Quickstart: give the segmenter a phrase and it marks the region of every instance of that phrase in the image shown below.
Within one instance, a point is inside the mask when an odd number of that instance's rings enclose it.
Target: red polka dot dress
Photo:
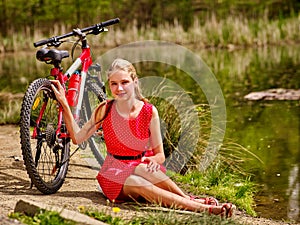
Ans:
[[[116,109],[115,102],[112,106],[111,109],[102,125],[108,154],[97,176],[97,179],[106,197],[110,200],[121,201],[118,197],[123,187],[125,181],[134,171],[135,167],[141,163],[141,155],[149,156],[153,154],[150,148],[150,129],[149,129],[152,116],[152,105],[145,102],[141,110],[136,118],[128,119],[120,116]],[[132,159],[132,156],[137,156],[137,159]],[[124,157],[130,158],[125,160]]]

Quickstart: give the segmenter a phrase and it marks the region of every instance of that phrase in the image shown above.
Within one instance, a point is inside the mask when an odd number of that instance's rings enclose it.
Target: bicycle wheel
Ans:
[[[22,104],[20,118],[20,133],[22,153],[27,172],[32,182],[37,188],[40,191],[45,194],[51,194],[56,192],[59,190],[63,183],[67,173],[69,163],[70,145],[70,138],[60,138],[56,135],[58,116],[58,104],[52,91],[49,80],[42,78],[32,82],[26,92]],[[65,127],[63,124],[60,131],[65,132]]]
[[[104,101],[106,98],[106,96],[103,90],[94,82],[90,80],[86,82],[86,88],[83,100],[83,104],[81,110],[81,125],[82,125],[90,119],[91,115],[96,107],[98,106],[100,102]],[[96,160],[97,164],[90,159],[89,164],[97,169],[102,166],[103,163],[106,156],[106,150],[105,146],[104,139],[101,135],[95,134],[94,134],[87,141],[90,149]],[[86,144],[80,147],[82,148],[83,149],[87,148]]]

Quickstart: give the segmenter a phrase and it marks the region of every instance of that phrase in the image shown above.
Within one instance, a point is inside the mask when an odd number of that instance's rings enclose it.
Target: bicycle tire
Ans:
[[[81,118],[83,121],[83,123],[87,122],[90,118],[94,110],[99,104],[101,102],[105,100],[106,99],[106,95],[101,87],[96,83],[91,80],[86,82],[86,87],[85,92],[83,100],[83,104],[81,110]],[[99,134],[93,134],[88,140],[89,147],[96,160],[98,164],[99,165],[91,165],[97,169],[103,165],[104,160],[106,156],[106,151],[103,137],[98,135]]]
[[[24,163],[28,174],[32,182],[38,190],[45,194],[52,194],[58,191],[63,184],[68,170],[70,150],[70,138],[63,138],[59,139],[55,133],[57,129],[57,114],[58,116],[57,102],[51,88],[49,79],[41,78],[33,81],[28,88],[24,96],[21,108],[20,121],[20,132],[21,146]],[[46,107],[41,120],[37,128],[36,119],[40,113],[42,105],[46,105]],[[63,124],[60,131],[65,132],[65,127]],[[37,130],[35,138],[33,137],[34,129]]]

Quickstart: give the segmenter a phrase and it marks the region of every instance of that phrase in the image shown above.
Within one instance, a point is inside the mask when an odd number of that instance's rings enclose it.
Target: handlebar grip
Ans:
[[[101,23],[102,26],[104,27],[112,25],[120,22],[120,19],[118,18],[114,18],[116,19],[112,19]]]
[[[88,27],[81,29],[82,32],[85,32],[90,31],[96,28],[97,29],[112,25],[120,22],[120,19],[119,18],[115,18],[115,19],[108,20],[104,22],[102,22],[98,24]]]
[[[49,39],[45,39],[45,40],[38,41],[34,43],[34,47],[38,47],[46,44],[49,43]]]

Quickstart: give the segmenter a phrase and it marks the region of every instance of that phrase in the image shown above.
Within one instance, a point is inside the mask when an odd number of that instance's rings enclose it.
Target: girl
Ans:
[[[105,136],[106,145],[108,154],[102,167],[97,175],[97,179],[106,197],[112,201],[126,201],[132,199],[137,200],[141,197],[152,203],[160,204],[167,207],[174,207],[182,209],[201,212],[206,211],[213,214],[229,217],[232,216],[235,206],[230,203],[219,205],[216,199],[212,198],[201,199],[192,197],[184,193],[165,173],[166,169],[162,165],[165,160],[161,135],[160,128],[159,118],[157,109],[144,98],[141,94],[138,83],[138,78],[134,66],[129,62],[123,59],[116,59],[112,64],[108,72],[108,84],[114,99],[100,104],[93,113],[89,121],[80,129],[74,120],[66,99],[64,90],[58,81],[52,81],[52,87],[57,99],[64,109],[63,113],[67,128],[74,144],[78,144],[85,140],[95,133],[101,125]]]

